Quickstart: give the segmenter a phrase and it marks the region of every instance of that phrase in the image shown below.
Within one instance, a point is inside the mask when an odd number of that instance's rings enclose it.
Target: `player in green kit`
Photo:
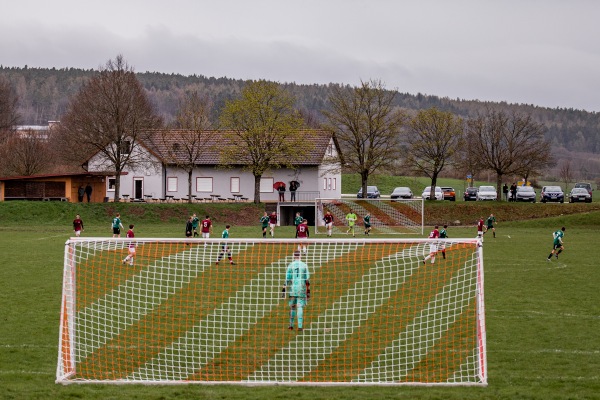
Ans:
[[[298,225],[302,224],[303,220],[303,218],[300,213],[301,212],[297,212],[294,221],[294,225],[296,229],[296,239],[298,236],[297,231]]]
[[[486,228],[484,232],[484,235],[488,230],[492,230],[493,234],[493,238],[496,238],[496,233],[494,225],[495,224],[497,223],[496,219],[493,214],[489,214],[491,215],[486,219]]]
[[[448,238],[447,229],[448,225],[444,225],[442,229],[439,230],[439,237],[440,239],[444,239]],[[440,250],[444,259],[446,259],[445,243],[442,242],[439,247]]]
[[[562,227],[561,229],[554,232],[553,233],[553,237],[554,239],[553,244],[553,248],[547,259],[547,261],[551,261],[551,260],[553,253],[555,256],[557,260],[558,258],[558,254],[560,254],[564,249],[563,241],[564,233],[566,228]]]
[[[260,221],[262,225],[262,232],[263,238],[266,238],[267,233],[267,229],[269,226],[269,217],[267,212],[265,211],[263,216],[260,219]]]
[[[358,218],[354,211],[350,211],[346,216],[346,220],[348,224],[349,227],[346,233],[352,233],[353,237],[355,236],[355,224]]]
[[[371,216],[369,212],[367,212],[367,214],[363,217],[364,229],[364,233],[365,235],[369,235],[371,230],[371,226],[370,219]]]
[[[285,281],[282,290],[282,297],[285,297],[286,291],[288,292],[290,311],[289,330],[294,330],[294,321],[297,315],[297,325],[298,331],[303,331],[303,310],[310,296],[310,284],[309,280],[310,276],[307,264],[300,260],[302,254],[298,251],[294,251],[294,260],[288,266],[286,272]]]
[[[217,261],[216,260],[216,265],[219,265],[219,263],[226,253],[228,258],[231,265],[236,265],[236,264],[232,259],[232,254],[230,245],[225,241],[221,243],[221,252],[219,253]],[[230,225],[226,225],[225,229],[222,233],[222,239],[229,239],[229,233]]]
[[[193,236],[196,237],[200,235],[198,233],[199,219],[195,213],[194,213],[192,217],[192,221]]]

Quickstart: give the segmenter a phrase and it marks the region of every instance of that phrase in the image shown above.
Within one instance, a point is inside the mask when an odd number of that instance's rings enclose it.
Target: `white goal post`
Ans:
[[[165,239],[75,238],[66,241],[56,383],[92,383],[294,385],[487,385],[486,339],[482,248],[476,239],[309,239],[303,242],[293,239]]]
[[[315,203],[315,234],[328,233],[325,225],[324,216],[329,211],[333,218],[332,234],[347,233],[349,227],[345,216],[352,211],[358,216],[355,230],[357,234],[363,234],[365,214],[370,213],[371,234],[424,234],[424,202],[423,198],[415,199],[374,199],[316,198]]]

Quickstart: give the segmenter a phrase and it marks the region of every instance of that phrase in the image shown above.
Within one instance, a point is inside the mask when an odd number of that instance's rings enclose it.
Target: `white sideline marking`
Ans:
[[[60,235],[55,235],[38,238],[28,239],[31,241],[38,241],[43,240],[60,237],[62,237],[64,238],[69,236],[65,234],[58,234]]]
[[[27,375],[46,375],[53,376],[54,374],[53,372],[35,371],[15,370],[0,370],[0,375],[16,374]]]

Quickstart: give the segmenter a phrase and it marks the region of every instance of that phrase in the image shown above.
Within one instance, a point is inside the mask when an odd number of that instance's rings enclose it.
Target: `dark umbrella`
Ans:
[[[299,188],[300,186],[300,182],[293,180],[294,181],[290,181],[290,186],[294,186],[294,184],[296,188]]]

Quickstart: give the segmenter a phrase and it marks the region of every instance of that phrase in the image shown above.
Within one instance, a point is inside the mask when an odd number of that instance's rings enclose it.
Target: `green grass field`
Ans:
[[[486,235],[484,247],[488,374],[489,385],[484,387],[321,387],[209,385],[144,386],[140,385],[55,385],[64,243],[71,233],[70,223],[75,212],[81,212],[86,223],[85,236],[107,236],[109,224],[104,205],[93,206],[44,204],[11,205],[0,203],[0,251],[2,263],[0,270],[0,293],[2,304],[0,315],[0,399],[122,399],[394,399],[398,398],[441,399],[587,399],[600,397],[600,312],[598,252],[593,250],[600,220],[600,211],[551,218],[498,223],[496,240]],[[161,222],[150,213],[136,223],[136,237],[182,237],[182,222]],[[551,247],[551,232],[566,225],[565,250],[559,260],[545,261]],[[259,237],[259,227],[235,226],[231,232],[233,237]],[[450,227],[449,234],[453,237],[474,237],[474,227]],[[277,232],[282,237],[293,237],[291,228],[285,227]],[[214,232],[220,232],[223,223],[219,221]],[[124,214],[124,223],[129,223],[130,217]]]

